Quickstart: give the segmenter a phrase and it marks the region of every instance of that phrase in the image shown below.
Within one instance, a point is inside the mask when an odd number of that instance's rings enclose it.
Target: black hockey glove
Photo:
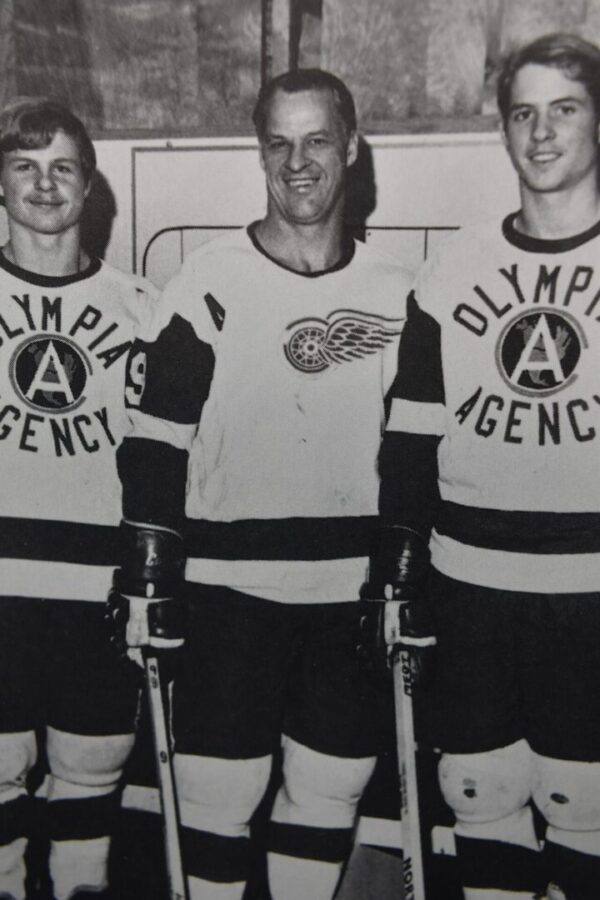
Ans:
[[[126,655],[141,665],[143,649],[170,650],[181,647],[184,643],[185,625],[185,610],[181,595],[184,560],[181,536],[173,531],[145,526],[139,526],[124,522],[121,526],[121,554],[124,564],[114,572],[113,585],[107,601],[105,618],[109,626],[111,642],[120,655]]]
[[[408,649],[413,685],[423,685],[430,680],[433,663],[433,648],[436,644],[430,605],[426,591],[426,584],[429,567],[429,550],[423,537],[411,529],[399,526],[383,529],[378,553],[370,562],[368,581],[361,587],[360,626],[361,637],[357,649],[362,658],[371,660],[372,667],[377,670],[390,669],[398,652]]]

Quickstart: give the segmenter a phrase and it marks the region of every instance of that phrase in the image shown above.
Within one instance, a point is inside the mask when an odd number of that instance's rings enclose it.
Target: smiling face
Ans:
[[[304,225],[322,223],[341,212],[347,167],[355,161],[357,152],[356,134],[347,135],[341,117],[336,108],[333,96],[329,90],[308,90],[290,94],[278,89],[271,100],[264,133],[261,137],[261,164],[265,172],[268,197],[268,214],[282,219],[290,223]]]
[[[590,190],[597,191],[597,177],[599,130],[598,117],[591,97],[583,84],[568,77],[560,68],[532,63],[523,66],[516,74],[512,85],[510,107],[504,127],[504,141],[514,166],[519,176],[522,190],[533,194],[572,191],[587,184]]]
[[[3,154],[0,180],[8,216],[13,225],[41,234],[59,234],[76,226],[81,216],[85,199],[89,191],[89,186],[83,174],[79,152],[75,141],[62,131],[57,131],[49,146],[37,149],[16,149]]]

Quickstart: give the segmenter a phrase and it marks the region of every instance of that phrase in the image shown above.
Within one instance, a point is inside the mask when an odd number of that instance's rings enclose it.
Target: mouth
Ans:
[[[533,164],[544,166],[552,163],[561,157],[561,153],[557,151],[543,151],[539,150],[528,154],[528,158]]]
[[[28,202],[33,206],[40,208],[54,208],[58,207],[62,205],[62,200],[52,200],[37,198],[30,198]]]
[[[319,179],[317,177],[301,176],[303,177],[288,178],[284,179],[286,186],[290,189],[301,194],[309,192],[317,183]]]

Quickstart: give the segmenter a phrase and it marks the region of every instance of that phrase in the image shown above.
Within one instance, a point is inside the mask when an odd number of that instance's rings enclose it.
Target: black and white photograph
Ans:
[[[0,0],[0,900],[600,900],[600,271],[600,0]]]

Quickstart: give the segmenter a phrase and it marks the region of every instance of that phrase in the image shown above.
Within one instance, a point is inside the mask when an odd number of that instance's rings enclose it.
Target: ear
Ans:
[[[358,155],[358,136],[356,131],[352,131],[349,138],[346,151],[346,163],[349,168],[352,165],[356,162]]]

